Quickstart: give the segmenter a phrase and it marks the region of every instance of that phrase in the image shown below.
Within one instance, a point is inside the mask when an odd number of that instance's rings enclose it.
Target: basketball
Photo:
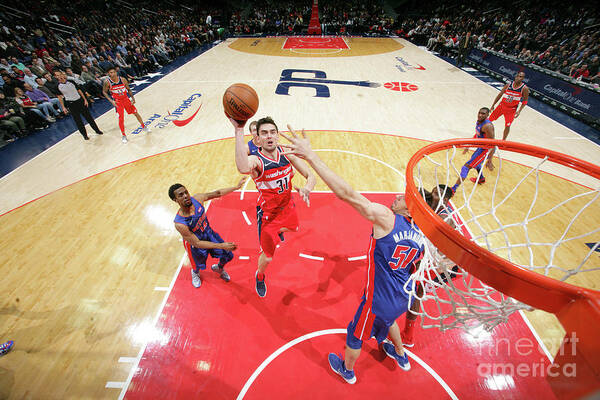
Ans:
[[[246,121],[254,115],[258,109],[259,103],[258,95],[253,88],[248,85],[241,83],[236,83],[227,88],[223,96],[223,106],[226,115],[238,121]]]

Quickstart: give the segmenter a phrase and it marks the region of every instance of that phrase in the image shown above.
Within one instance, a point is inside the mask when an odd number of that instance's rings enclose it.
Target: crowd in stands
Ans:
[[[232,15],[229,21],[229,32],[234,35],[251,35],[256,34],[275,35],[300,34],[304,26],[307,25],[311,14],[311,2],[303,0],[292,0],[284,2],[279,2],[263,0],[253,2],[251,7],[237,12]]]
[[[482,2],[479,7],[453,4],[449,3],[441,6],[426,17],[416,18],[405,18],[398,22],[396,28],[398,34],[443,54],[454,54],[470,31],[471,35],[469,46],[490,49],[514,58],[523,63],[536,65],[572,78],[594,83],[600,83],[599,65],[600,47],[600,13],[597,7],[571,4],[529,3],[521,1],[521,6],[500,9]]]
[[[360,1],[335,0],[333,1],[323,1],[320,7],[320,20],[323,34],[374,35],[388,36],[393,33],[392,30],[394,20],[390,17],[386,16],[382,4],[375,1],[370,2]]]
[[[290,0],[283,2],[261,0],[252,4],[250,8],[234,14],[230,20],[229,31],[236,35],[254,35],[258,34],[273,35],[283,35],[306,34],[312,11],[312,1],[300,0]],[[386,17],[381,2],[374,1],[368,2],[356,0],[332,0],[319,2],[319,18],[323,35],[388,35],[392,33],[393,19]]]
[[[302,0],[259,0],[231,13],[212,0],[192,8],[170,2],[143,2],[127,3],[123,0],[79,0],[48,2],[25,0],[9,7],[0,5],[0,138],[11,140],[45,127],[64,116],[58,105],[58,90],[57,71],[62,71],[83,90],[91,103],[102,96],[102,87],[108,67],[117,67],[120,75],[132,79],[154,71],[180,55],[220,37],[222,30],[217,30],[217,20],[228,26],[229,35],[256,35],[305,34],[312,11],[312,1]],[[413,12],[400,13],[395,21],[386,15],[382,1],[365,2],[358,0],[323,0],[318,4],[322,33],[330,35],[399,35],[443,54],[459,54],[459,64],[473,46],[495,50],[525,63],[531,63],[585,82],[600,83],[599,59],[600,53],[600,10],[593,5],[562,4],[556,0],[543,3],[529,3],[518,0],[509,7],[493,1],[475,0],[467,5],[457,0],[435,0],[425,3],[414,1],[406,2]]]
[[[0,32],[0,139],[10,141],[46,127],[57,119],[64,116],[60,110],[57,72],[62,71],[85,92],[90,104],[102,96],[102,85],[108,68],[115,66],[121,76],[133,79],[155,71],[178,56],[187,53],[208,41],[214,40],[217,34],[212,15],[221,14],[218,10],[190,11],[187,7],[162,9],[155,4],[129,6],[121,2],[73,0],[53,3],[28,2],[16,3],[10,8],[0,8],[0,19],[3,25]]]

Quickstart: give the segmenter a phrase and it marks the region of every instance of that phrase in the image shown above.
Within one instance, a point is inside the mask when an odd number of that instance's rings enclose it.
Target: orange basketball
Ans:
[[[253,88],[248,85],[241,83],[236,83],[227,88],[223,96],[223,106],[226,115],[238,121],[246,121],[254,115],[258,109],[259,103],[258,95]]]

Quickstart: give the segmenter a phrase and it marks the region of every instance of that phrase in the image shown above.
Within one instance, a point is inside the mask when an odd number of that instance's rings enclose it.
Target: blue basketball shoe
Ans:
[[[333,353],[328,354],[328,359],[331,369],[343,378],[347,383],[352,384],[356,383],[357,380],[354,371],[347,370],[344,364],[344,360],[339,356]]]
[[[396,360],[400,368],[406,371],[410,370],[411,367],[408,358],[406,351],[403,356],[398,355],[393,344],[388,342],[383,342],[383,348],[386,354],[391,358]]]

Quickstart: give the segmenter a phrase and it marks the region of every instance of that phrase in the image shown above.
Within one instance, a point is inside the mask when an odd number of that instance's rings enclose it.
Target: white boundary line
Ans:
[[[184,261],[187,256],[185,252],[182,256],[178,267],[175,272],[173,276],[167,292],[166,293],[152,322],[152,326],[155,327],[173,288],[179,274],[182,268]],[[144,343],[140,349],[136,357],[136,361],[132,367],[125,383],[123,386],[118,399],[121,400],[123,399],[132,380],[133,376],[138,368],[140,360],[144,353],[148,343]],[[206,204],[205,209],[205,213],[211,205],[211,200],[210,199]]]
[[[361,255],[363,256],[349,257],[348,260],[349,261],[364,260],[368,257],[365,255]]]
[[[324,257],[315,256],[309,255],[303,253],[299,253],[299,257],[301,257],[314,260],[323,261],[324,261]]]
[[[242,400],[253,383],[263,370],[277,357],[285,351],[297,344],[315,337],[331,334],[347,334],[346,329],[328,329],[314,332],[304,335],[289,342],[280,347],[263,361],[252,374],[246,382],[235,400]],[[420,365],[437,381],[452,399],[458,400],[457,396],[443,379],[428,365],[421,359],[413,353],[405,349],[406,353]]]
[[[524,313],[523,310],[518,310],[519,313],[530,330],[538,342],[541,348],[551,363],[554,363],[554,359],[546,346],[531,324],[527,317]]]
[[[105,383],[105,388],[123,388],[123,387],[125,384],[125,382],[121,382],[109,381]]]
[[[154,291],[168,291],[169,289],[168,287],[164,287],[156,286],[154,289]]]
[[[411,351],[405,348],[404,347],[404,351],[429,373],[444,389],[452,399],[457,400],[459,399],[449,386],[439,375],[439,374],[419,357]]]
[[[182,268],[184,261],[187,255],[184,253],[177,269],[173,276],[171,283],[167,292],[164,297],[154,318],[151,326],[156,326],[156,324],[168,299],[176,280],[178,275]],[[144,343],[140,349],[136,357],[136,361],[132,367],[125,383],[122,387],[122,389],[118,399],[121,400],[123,399],[132,380],[133,376],[138,368],[140,360],[144,353],[148,343]]]
[[[313,151],[318,152],[337,152],[355,155],[369,159],[377,162],[389,168],[395,172],[399,175],[404,179],[404,174],[394,167],[389,164],[374,157],[364,154],[347,150],[335,149],[316,149]]]
[[[246,188],[249,182],[252,181],[252,178],[247,178],[245,182],[241,189],[240,194],[240,200],[243,200],[244,198],[244,194],[246,190]],[[252,191],[256,191],[258,190],[254,190]]]
[[[118,361],[120,363],[135,363],[137,360],[137,358],[135,357],[120,357]]]
[[[248,217],[245,211],[242,211],[242,214],[247,224],[247,225],[251,225],[251,222]]]
[[[251,258],[248,256],[239,256],[238,258],[241,260],[248,260]]]

